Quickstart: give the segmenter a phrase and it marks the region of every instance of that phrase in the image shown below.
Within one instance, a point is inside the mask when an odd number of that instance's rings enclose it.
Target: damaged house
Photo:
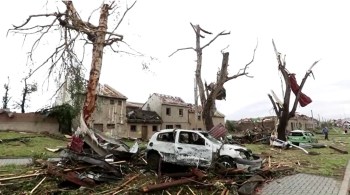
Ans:
[[[127,97],[110,86],[106,84],[99,84],[97,91],[97,97],[96,108],[92,116],[92,124],[93,128],[97,129],[108,135],[115,136],[126,134],[126,103]],[[60,105],[64,103],[72,103],[69,95],[66,88],[63,87],[58,95],[56,99],[55,105]],[[85,97],[85,93],[82,93],[82,96]]]
[[[143,140],[147,140],[156,132],[160,130],[162,122],[161,117],[154,111],[143,110],[141,109],[143,104],[132,102],[127,102],[127,107],[126,105],[127,113],[126,115],[127,119],[127,135],[122,135],[125,137],[140,138]]]
[[[170,129],[174,128],[183,129],[188,129],[189,127],[188,116],[189,112],[189,107],[187,103],[186,103],[179,97],[172,96],[155,93],[153,93],[142,107],[142,110],[150,111],[154,111],[160,116],[162,120],[161,129]]]
[[[265,116],[267,117],[259,118],[247,118],[237,121],[237,125],[234,127],[239,131],[252,130],[256,128],[265,130],[269,131],[273,130],[277,127],[277,123],[278,121],[276,116]],[[298,130],[296,129],[305,130],[312,130],[318,127],[319,125],[318,121],[312,118],[305,115],[299,114],[296,113],[295,116],[290,119],[289,118],[288,124],[286,128],[287,131]]]

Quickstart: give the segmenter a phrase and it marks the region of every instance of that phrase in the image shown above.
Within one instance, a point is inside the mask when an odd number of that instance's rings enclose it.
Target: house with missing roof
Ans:
[[[97,91],[97,99],[95,111],[92,115],[92,127],[112,136],[124,137],[141,138],[145,140],[149,139],[154,133],[162,129],[171,128],[194,129],[205,129],[201,115],[201,111],[199,108],[199,114],[196,116],[192,105],[185,102],[179,97],[155,93],[152,94],[145,103],[128,102],[126,96],[106,84],[99,84]],[[61,93],[56,100],[56,105],[71,102],[69,96],[66,91]],[[221,123],[225,125],[224,115],[217,111],[214,116],[214,125]]]
[[[161,117],[154,111],[142,110],[143,103],[129,102],[126,103],[126,107],[127,113],[126,112],[127,122],[127,131],[126,129],[127,134],[122,136],[126,137],[139,138],[143,140],[148,140],[153,134],[155,132],[159,131],[161,127],[162,121]]]
[[[150,111],[154,111],[160,116],[162,120],[161,129],[166,129],[177,128],[188,129],[189,127],[188,116],[189,112],[189,107],[187,103],[186,103],[179,97],[167,95],[155,93],[151,94],[146,102],[142,107],[142,110]]]

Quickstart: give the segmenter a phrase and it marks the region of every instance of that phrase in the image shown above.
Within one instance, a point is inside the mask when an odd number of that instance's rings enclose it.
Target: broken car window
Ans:
[[[205,145],[205,139],[201,137],[201,136],[196,133],[190,132],[180,132],[179,139],[179,143],[189,144],[200,145]]]
[[[165,133],[159,133],[157,137],[157,141],[172,142],[174,143],[175,141],[174,137],[174,133],[172,132],[169,132]]]

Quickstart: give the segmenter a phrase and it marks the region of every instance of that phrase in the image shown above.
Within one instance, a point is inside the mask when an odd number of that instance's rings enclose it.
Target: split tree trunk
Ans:
[[[99,81],[102,65],[102,61],[105,38],[107,30],[108,12],[109,6],[106,4],[104,4],[101,10],[98,29],[94,32],[95,38],[93,45],[93,53],[89,78],[87,89],[87,95],[84,104],[83,111],[83,115],[85,123],[90,127],[90,122],[91,116],[94,111],[96,103],[97,95],[97,89]]]

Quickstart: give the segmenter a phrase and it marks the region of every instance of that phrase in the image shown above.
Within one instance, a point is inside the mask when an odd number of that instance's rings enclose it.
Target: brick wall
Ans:
[[[0,116],[0,131],[3,130],[19,131],[28,132],[34,132],[36,133],[47,132],[51,134],[59,134],[59,130],[58,132],[59,126],[58,121],[54,118],[44,117],[46,116],[35,113],[13,113],[13,117],[9,117],[7,113],[1,113]]]

